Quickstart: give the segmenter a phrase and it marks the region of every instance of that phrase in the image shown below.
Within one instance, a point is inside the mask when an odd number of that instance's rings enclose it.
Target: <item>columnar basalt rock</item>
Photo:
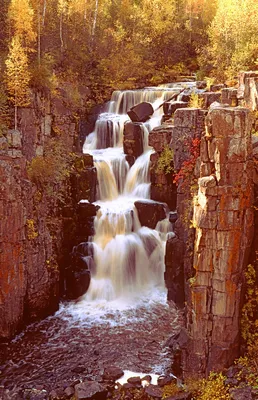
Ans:
[[[165,124],[161,126],[153,129],[149,134],[149,145],[153,147],[155,151],[150,157],[151,163],[150,171],[151,189],[151,199],[161,202],[167,203],[170,209],[174,210],[176,206],[176,187],[173,181],[173,153],[169,147],[171,141],[173,129],[173,125],[169,124]]]
[[[235,88],[223,88],[221,91],[221,103],[227,105],[234,107],[238,105],[238,100],[237,96],[238,90]]]
[[[243,277],[243,271],[247,263],[253,234],[253,169],[251,137],[251,118],[247,109],[224,107],[220,106],[210,111],[207,118],[206,131],[201,140],[199,191],[194,203],[193,225],[196,231],[193,265],[194,273],[190,280],[189,291],[187,295],[187,327],[190,337],[187,349],[184,353],[184,371],[186,375],[196,374],[203,375],[207,374],[212,370],[218,370],[230,365],[239,354],[239,332]]]
[[[38,187],[28,179],[27,164],[36,156],[42,156],[46,145],[51,137],[58,136],[63,133],[62,137],[71,152],[76,149],[77,131],[77,126],[71,109],[65,105],[65,99],[51,100],[42,98],[39,94],[35,94],[31,107],[19,109],[18,117],[19,125],[19,131],[11,130],[2,136],[0,142],[0,208],[1,212],[0,239],[0,339],[5,339],[11,337],[26,323],[35,319],[44,317],[57,310],[60,297],[59,293],[61,254],[68,255],[63,246],[64,232],[64,225],[69,226],[69,234],[70,240],[72,235],[71,222],[73,216],[60,215],[60,208],[50,206],[43,189]],[[70,196],[68,188],[66,197]]]
[[[123,148],[126,155],[135,157],[136,158],[140,156],[143,152],[144,144],[144,139],[143,124],[139,122],[127,122],[124,127]]]
[[[173,132],[170,145],[174,154],[174,166],[175,172],[184,171],[184,167],[188,165],[189,161],[192,163],[192,171],[185,169],[185,173],[183,172],[177,188],[177,212],[178,218],[175,223],[174,230],[177,237],[168,239],[166,249],[166,263],[165,280],[168,291],[168,299],[173,301],[181,308],[184,304],[185,296],[188,292],[188,279],[193,275],[193,258],[194,236],[194,229],[190,228],[193,213],[192,200],[193,194],[199,174],[198,162],[195,168],[196,159],[193,159],[193,154],[191,154],[193,141],[197,139],[197,145],[205,128],[205,116],[207,112],[204,110],[192,108],[186,108],[184,109],[179,109],[175,112]],[[182,288],[182,282],[186,283]]]
[[[216,92],[210,91],[211,92],[206,92],[202,93],[199,95],[202,100],[203,98],[203,107],[204,109],[208,109],[213,102],[220,102],[221,100],[221,94],[220,92]]]
[[[258,106],[258,71],[250,71],[246,72],[241,72],[239,75],[239,84],[237,97],[238,97],[240,103],[248,107],[252,110],[257,110]]]

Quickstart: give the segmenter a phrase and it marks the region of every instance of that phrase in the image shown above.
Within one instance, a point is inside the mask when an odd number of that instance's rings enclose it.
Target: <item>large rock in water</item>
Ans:
[[[131,108],[127,113],[130,118],[133,122],[144,122],[148,120],[154,112],[154,110],[152,104],[147,102],[143,102]]]
[[[107,397],[107,391],[105,387],[96,382],[90,381],[82,383],[76,385],[75,388],[75,399],[78,400],[105,400]]]
[[[152,229],[154,229],[159,221],[160,221],[166,218],[166,206],[164,203],[160,203],[152,201],[145,200],[139,200],[134,203],[137,210],[139,219],[142,226],[146,226]]]
[[[129,156],[132,156],[136,158],[140,156],[143,152],[144,146],[143,141],[144,143],[143,136],[144,135],[143,128],[143,124],[141,123],[133,122],[129,122],[125,124],[124,129],[124,134],[123,143],[124,153]]]

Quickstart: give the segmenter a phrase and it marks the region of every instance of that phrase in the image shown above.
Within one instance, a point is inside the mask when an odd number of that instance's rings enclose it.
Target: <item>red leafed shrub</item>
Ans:
[[[182,179],[183,181],[188,178],[191,177],[194,171],[196,163],[196,161],[200,154],[200,139],[198,138],[194,138],[191,143],[190,146],[190,156],[189,160],[184,161],[181,168],[174,176],[174,184],[175,182],[177,186]]]

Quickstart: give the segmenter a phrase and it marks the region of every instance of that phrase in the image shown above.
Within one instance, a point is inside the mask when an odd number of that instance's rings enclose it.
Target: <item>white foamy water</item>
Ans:
[[[76,302],[66,307],[68,314],[84,320],[93,316],[93,320],[106,321],[106,314],[112,315],[113,322],[117,320],[117,315],[121,323],[121,311],[127,314],[138,307],[145,307],[150,302],[165,304],[166,291],[164,283],[164,257],[166,236],[173,229],[167,218],[158,223],[156,229],[151,229],[141,226],[134,204],[135,200],[143,200],[150,199],[150,156],[153,151],[148,145],[148,134],[152,129],[160,124],[162,109],[158,107],[166,100],[170,99],[173,94],[182,90],[183,85],[177,84],[176,86],[147,88],[143,90],[115,91],[107,108],[107,112],[99,115],[94,130],[86,139],[83,148],[83,152],[92,154],[97,172],[97,203],[100,207],[94,220],[95,234],[92,240],[93,249],[94,267],[91,272],[91,280],[88,292]],[[142,155],[138,157],[130,168],[122,149],[124,124],[131,119],[126,115],[130,108],[142,102],[150,102],[156,111],[148,121],[142,124],[143,145],[144,151]]]

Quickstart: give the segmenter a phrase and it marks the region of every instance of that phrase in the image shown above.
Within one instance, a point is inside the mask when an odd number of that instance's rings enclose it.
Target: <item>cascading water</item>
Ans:
[[[100,115],[93,133],[89,135],[84,145],[84,152],[93,154],[98,177],[98,198],[97,203],[100,207],[95,218],[95,234],[91,242],[78,244],[77,249],[82,255],[86,253],[85,264],[91,271],[92,278],[89,289],[83,297],[73,302],[61,304],[58,312],[39,323],[32,324],[8,346],[0,344],[0,383],[15,393],[16,389],[42,387],[49,392],[57,387],[63,387],[65,382],[73,385],[74,380],[96,380],[103,372],[103,367],[113,365],[139,372],[163,374],[170,371],[171,360],[165,344],[170,336],[178,332],[181,321],[180,313],[171,305],[167,303],[163,279],[164,263],[164,246],[167,233],[171,231],[171,225],[167,219],[159,222],[154,230],[141,225],[134,204],[136,200],[150,198],[149,168],[150,155],[152,150],[148,148],[148,132],[155,126],[159,125],[161,116],[157,113],[141,127],[144,137],[144,151],[130,169],[122,150],[123,132],[124,124],[128,118],[125,113],[130,107],[142,101],[150,101],[156,107],[182,88],[182,84],[169,88],[150,88],[140,91],[115,92],[106,113]]]
[[[148,132],[160,123],[161,116],[158,110],[150,120],[142,124],[143,143],[144,153],[138,158],[130,169],[122,150],[123,128],[128,119],[126,112],[133,106],[144,101],[151,102],[154,109],[175,93],[176,89],[149,88],[145,90],[127,91],[123,92],[115,91],[109,104],[107,112],[100,115],[96,123],[95,130],[86,139],[83,149],[84,153],[89,153],[93,155],[98,177],[98,204],[100,208],[95,219],[94,254],[94,263],[95,267],[88,291],[81,301],[96,301],[100,300],[113,301],[117,299],[129,300],[138,296],[143,296],[158,287],[164,292],[163,276],[164,272],[164,242],[166,237],[165,232],[171,227],[164,221],[161,229],[153,230],[146,227],[141,227],[134,204],[136,200],[150,199],[149,161],[152,151],[148,145]]]

